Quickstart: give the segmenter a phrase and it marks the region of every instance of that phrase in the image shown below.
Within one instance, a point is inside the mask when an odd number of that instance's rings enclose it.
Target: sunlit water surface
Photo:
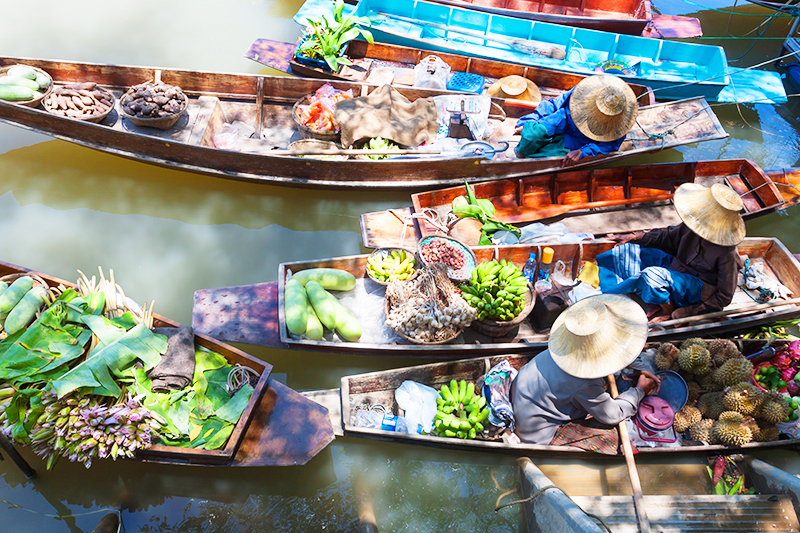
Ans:
[[[317,191],[248,184],[158,168],[115,157],[0,124],[0,247],[3,260],[74,280],[77,268],[87,273],[110,267],[128,294],[138,301],[155,299],[157,312],[189,324],[194,290],[275,280],[278,262],[360,253],[358,214],[409,203],[408,193]],[[361,509],[372,509],[381,531],[477,531],[508,532],[524,530],[517,507],[493,513],[498,498],[517,499],[518,482],[514,455],[453,452],[340,438],[305,467],[234,469],[195,468],[99,461],[89,470],[62,461],[53,472],[45,472],[41,462],[24,452],[41,475],[29,482],[7,461],[0,464],[0,531],[89,532],[108,509],[121,508],[126,531],[192,532],[297,531],[354,531]],[[301,30],[291,19],[299,1],[234,0],[106,2],[73,1],[68,3],[4,4],[0,47],[5,55],[222,71],[274,74],[242,56],[252,41],[260,37],[291,41]],[[714,107],[730,138],[649,155],[625,162],[630,164],[746,157],[765,168],[799,165],[800,153],[796,97],[785,105],[723,105]],[[324,355],[244,347],[247,351],[272,363],[293,389],[336,388],[342,375],[421,363],[417,360]],[[561,461],[538,458],[535,462],[572,495],[625,494],[630,490],[623,461]],[[640,463],[645,493],[702,493],[708,490],[703,458]],[[743,36],[772,13],[746,3],[733,9],[758,16],[730,15],[677,0],[656,0],[657,11],[698,16],[708,37]],[[800,251],[797,209],[789,209],[787,216],[771,215],[747,224],[749,235],[778,236],[794,252]],[[748,66],[775,58],[788,28],[788,19],[776,17],[760,41],[735,65]],[[731,60],[746,52],[753,40],[707,39],[701,42],[724,46]],[[792,454],[776,452],[762,456],[800,472]],[[710,8],[730,10],[730,0],[698,0]]]

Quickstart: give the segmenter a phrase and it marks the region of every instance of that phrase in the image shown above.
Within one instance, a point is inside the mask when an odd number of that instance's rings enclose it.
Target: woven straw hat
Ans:
[[[627,296],[611,294],[602,294],[581,300],[568,308],[557,317],[551,329],[548,346],[551,355],[555,363],[568,374],[579,378],[590,379],[608,376],[626,367],[639,355],[647,340],[648,324],[646,315],[642,307]]]
[[[673,198],[674,204],[679,216],[689,229],[704,239],[721,246],[733,246],[739,244],[744,239],[746,231],[743,219],[739,213],[744,206],[742,200],[736,192],[729,187],[720,183],[714,184],[709,188],[696,183],[683,183],[676,191]]]
[[[515,75],[510,75],[496,81],[487,89],[487,93],[492,97],[525,100],[537,103],[541,102],[542,98],[541,92],[534,82],[521,76]]]
[[[592,140],[603,142],[613,141],[623,137],[629,132],[635,123],[638,109],[638,103],[632,90],[625,82],[616,76],[605,74],[599,74],[584,79],[576,85],[570,98],[569,109],[572,119],[579,131]]]

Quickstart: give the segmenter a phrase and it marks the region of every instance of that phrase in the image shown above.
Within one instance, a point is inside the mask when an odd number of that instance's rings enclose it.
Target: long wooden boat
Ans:
[[[134,459],[145,462],[208,466],[289,466],[305,464],[330,443],[334,438],[333,431],[326,408],[306,398],[270,376],[272,365],[220,341],[195,331],[195,344],[224,356],[230,364],[239,364],[257,371],[260,376],[248,404],[223,449],[217,450],[208,450],[158,445],[137,452]],[[0,262],[0,276],[24,273],[39,276],[51,287],[62,286],[76,288],[74,283],[9,263]],[[158,315],[154,315],[154,327],[180,327],[179,323]]]
[[[563,170],[551,174],[508,180],[499,180],[472,185],[477,197],[490,200],[496,207],[496,219],[516,225],[537,221],[545,223],[564,222],[572,233],[591,233],[595,236],[663,227],[681,222],[671,203],[672,195],[681,184],[692,182],[708,186],[720,182],[731,187],[742,197],[744,204],[743,218],[749,219],[787,208],[800,202],[800,168],[763,170],[750,160],[734,159],[708,161],[654,164],[579,171]],[[416,240],[441,231],[422,214],[444,223],[455,218],[452,212],[452,202],[466,193],[462,186],[412,194],[412,207],[362,214],[360,219],[363,244],[369,248],[398,245],[401,235],[407,235],[403,246],[416,247]]]
[[[491,338],[468,328],[450,344],[424,345],[383,341],[386,330],[380,326],[385,319],[383,310],[373,312],[365,292],[381,298],[384,289],[364,276],[368,254],[329,259],[283,263],[279,265],[277,282],[195,291],[192,325],[197,330],[217,339],[272,347],[378,356],[419,356],[431,358],[452,358],[535,351],[547,345],[549,329],[537,330],[526,320],[503,338]],[[748,256],[751,263],[763,263],[766,271],[794,292],[794,298],[775,301],[769,304],[757,304],[749,294],[737,289],[731,304],[721,312],[662,322],[650,326],[650,338],[659,341],[695,336],[720,335],[800,316],[800,264],[778,239],[770,238],[746,238],[738,247],[739,254]],[[359,342],[342,342],[328,335],[320,341],[292,337],[286,329],[283,304],[286,274],[319,267],[344,269],[357,277],[356,291],[349,296],[352,300],[343,302],[362,322],[365,333]],[[555,250],[553,264],[563,261],[567,277],[575,278],[584,261],[594,262],[597,255],[612,248],[614,243],[607,241],[587,241],[582,243],[548,245]],[[532,252],[540,259],[543,245],[473,247],[478,262],[507,259],[521,268]],[[367,334],[368,325],[373,333]],[[568,290],[563,295],[565,302]]]
[[[591,0],[570,1],[563,0],[431,0],[440,4],[461,6],[478,11],[556,24],[646,37],[669,38],[685,38],[703,36],[699,20],[693,17],[673,16],[654,14],[649,0],[629,0],[625,1]]]
[[[362,188],[416,188],[459,184],[465,179],[475,181],[549,171],[560,167],[562,158],[520,159],[513,156],[513,146],[500,153],[453,153],[410,158],[326,160],[299,156],[307,153],[286,150],[290,142],[300,138],[293,116],[293,105],[322,86],[321,80],[274,76],[245,75],[5,57],[0,57],[0,67],[22,63],[44,69],[58,83],[92,81],[112,91],[117,97],[131,86],[154,79],[183,88],[189,98],[188,111],[166,131],[134,125],[115,111],[96,124],[55,115],[44,110],[0,102],[0,121],[113,154],[149,163],[237,180],[284,185]],[[619,151],[601,158],[581,160],[580,167],[688,143],[724,138],[727,134],[703,98],[695,98],[682,101],[641,107],[636,125]],[[530,112],[530,107],[514,105],[512,101],[494,100],[490,114],[493,130],[488,142],[497,149],[504,149],[516,142],[513,134],[516,118]],[[237,120],[246,123],[255,130],[255,139],[240,138],[241,151],[214,148],[213,138],[225,124]],[[331,85],[343,90],[353,90],[355,95],[368,95],[377,86],[334,80]],[[410,100],[452,93],[424,89],[398,88]]]
[[[602,457],[594,453],[567,446],[536,445],[527,443],[513,444],[500,441],[454,439],[418,434],[412,434],[360,427],[355,424],[356,412],[362,408],[380,404],[386,408],[386,412],[403,416],[405,412],[397,406],[394,392],[404,381],[409,380],[436,388],[449,383],[453,379],[476,383],[492,367],[506,360],[517,370],[546,348],[539,347],[525,354],[501,355],[451,361],[345,376],[341,380],[341,388],[303,393],[328,407],[336,433],[348,436],[423,445],[449,449],[524,454]],[[800,439],[785,439],[764,443],[753,442],[737,447],[731,447],[723,445],[686,445],[679,447],[639,447],[638,452],[649,454],[680,454],[733,453],[749,450],[800,446]],[[764,348],[766,342],[762,340],[738,341],[745,356]],[[341,405],[341,414],[336,412],[337,404]],[[653,343],[646,347],[658,345]]]
[[[414,66],[431,53],[421,49],[376,42],[372,43],[360,40],[350,41],[342,54],[353,62],[353,66],[341,66],[336,73],[298,63],[295,58],[296,45],[267,39],[257,39],[245,53],[246,57],[277,70],[304,77],[362,82],[370,82],[370,75],[380,69],[391,69],[393,76],[392,85],[412,86]],[[437,56],[451,67],[451,74],[464,73],[484,76],[484,88],[488,88],[493,82],[505,76],[516,75],[532,80],[547,99],[555,97],[572,88],[588,76],[551,69],[536,67],[450,53],[437,52]],[[637,98],[639,105],[654,105],[656,101],[653,91],[644,85],[629,84]]]
[[[353,13],[371,20],[370,30],[377,41],[435,51],[450,52],[589,75],[599,69],[611,68],[628,82],[644,84],[653,88],[659,99],[681,98],[700,95],[710,100],[725,102],[765,102],[782,103],[786,101],[786,92],[778,72],[728,67],[724,49],[716,46],[661,40],[566,26],[477,11],[467,8],[421,0],[360,0]],[[305,26],[307,20],[332,9],[320,0],[308,0],[295,16],[297,22]]]

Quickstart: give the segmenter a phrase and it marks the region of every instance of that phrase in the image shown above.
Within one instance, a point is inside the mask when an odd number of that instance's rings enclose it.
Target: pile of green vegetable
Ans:
[[[459,197],[453,203],[452,212],[460,218],[473,218],[479,220],[483,225],[479,245],[492,245],[491,236],[496,232],[502,230],[508,231],[520,238],[521,231],[514,226],[500,221],[494,218],[495,213],[495,209],[491,201],[486,199],[477,199],[470,185],[465,182],[467,197]]]
[[[372,138],[367,142],[363,148],[368,150],[383,151],[389,151],[400,150],[400,147],[388,140],[381,137],[375,137],[377,138]],[[378,160],[395,157],[389,154],[378,154],[374,155],[367,155],[365,156],[371,159]]]
[[[248,402],[252,389],[246,384],[231,399],[226,390],[227,378],[232,366],[219,354],[196,348],[196,367],[191,385],[183,390],[169,393],[152,393],[146,373],[160,361],[167,348],[166,336],[156,334],[129,312],[109,318],[106,314],[107,295],[101,291],[80,295],[75,289],[64,289],[30,326],[8,334],[0,344],[0,431],[17,443],[29,445],[46,460],[49,470],[61,456],[90,465],[93,458],[132,456],[136,450],[158,443],[174,446],[215,449],[224,445]],[[16,291],[28,283],[20,278],[0,295],[0,299],[18,283]]]
[[[284,307],[287,329],[296,336],[304,335],[313,340],[321,340],[323,336],[323,325],[346,341],[355,342],[361,338],[362,328],[358,321],[328,290],[349,291],[355,287],[356,280],[352,274],[344,270],[329,268],[305,269],[294,275],[286,284],[284,292]]]
[[[470,280],[467,285],[461,285],[462,295],[468,303],[479,311],[478,320],[489,319],[504,321],[512,320],[520,314],[524,308],[525,302],[525,296],[528,291],[528,281],[517,266],[503,259],[500,263],[495,260],[479,264],[477,268],[473,270]]]
[[[51,85],[52,81],[50,77],[31,68],[23,65],[15,65],[8,70],[4,76],[0,77],[0,100],[10,101],[14,102],[31,100],[43,96],[43,92]]]

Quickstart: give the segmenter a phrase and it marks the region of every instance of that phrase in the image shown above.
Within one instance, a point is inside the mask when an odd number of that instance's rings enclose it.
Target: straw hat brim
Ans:
[[[570,97],[569,109],[573,122],[580,132],[590,139],[600,142],[614,141],[623,137],[631,130],[636,121],[638,110],[638,102],[631,88],[621,78],[607,74],[598,74],[584,79],[575,86]],[[607,115],[600,111],[597,104],[597,99],[601,91],[609,86],[624,98],[624,106],[622,111],[615,115]]]
[[[716,184],[709,188],[696,183],[683,183],[676,191],[673,198],[674,205],[679,216],[685,225],[693,232],[705,240],[721,246],[735,246],[742,242],[746,234],[746,229],[744,221],[739,211],[743,206],[741,200],[733,190],[721,184]],[[726,209],[715,197],[714,192],[721,195],[723,200],[729,205]]]
[[[559,315],[551,328],[548,346],[551,355],[555,363],[568,374],[585,379],[594,379],[611,375],[628,366],[641,352],[647,340],[648,324],[646,315],[642,307],[627,296],[610,294],[602,294],[576,302]],[[588,328],[582,335],[571,330],[566,321],[581,322],[587,315],[591,318],[582,321]],[[592,323],[592,315],[599,320]]]
[[[498,80],[491,84],[487,90],[487,94],[492,97],[499,98],[524,100],[536,103],[540,103],[542,99],[541,91],[535,83],[529,79],[520,77],[525,80],[527,87],[525,91],[517,95],[510,95],[505,93],[502,88],[503,81],[511,76],[507,76]]]

